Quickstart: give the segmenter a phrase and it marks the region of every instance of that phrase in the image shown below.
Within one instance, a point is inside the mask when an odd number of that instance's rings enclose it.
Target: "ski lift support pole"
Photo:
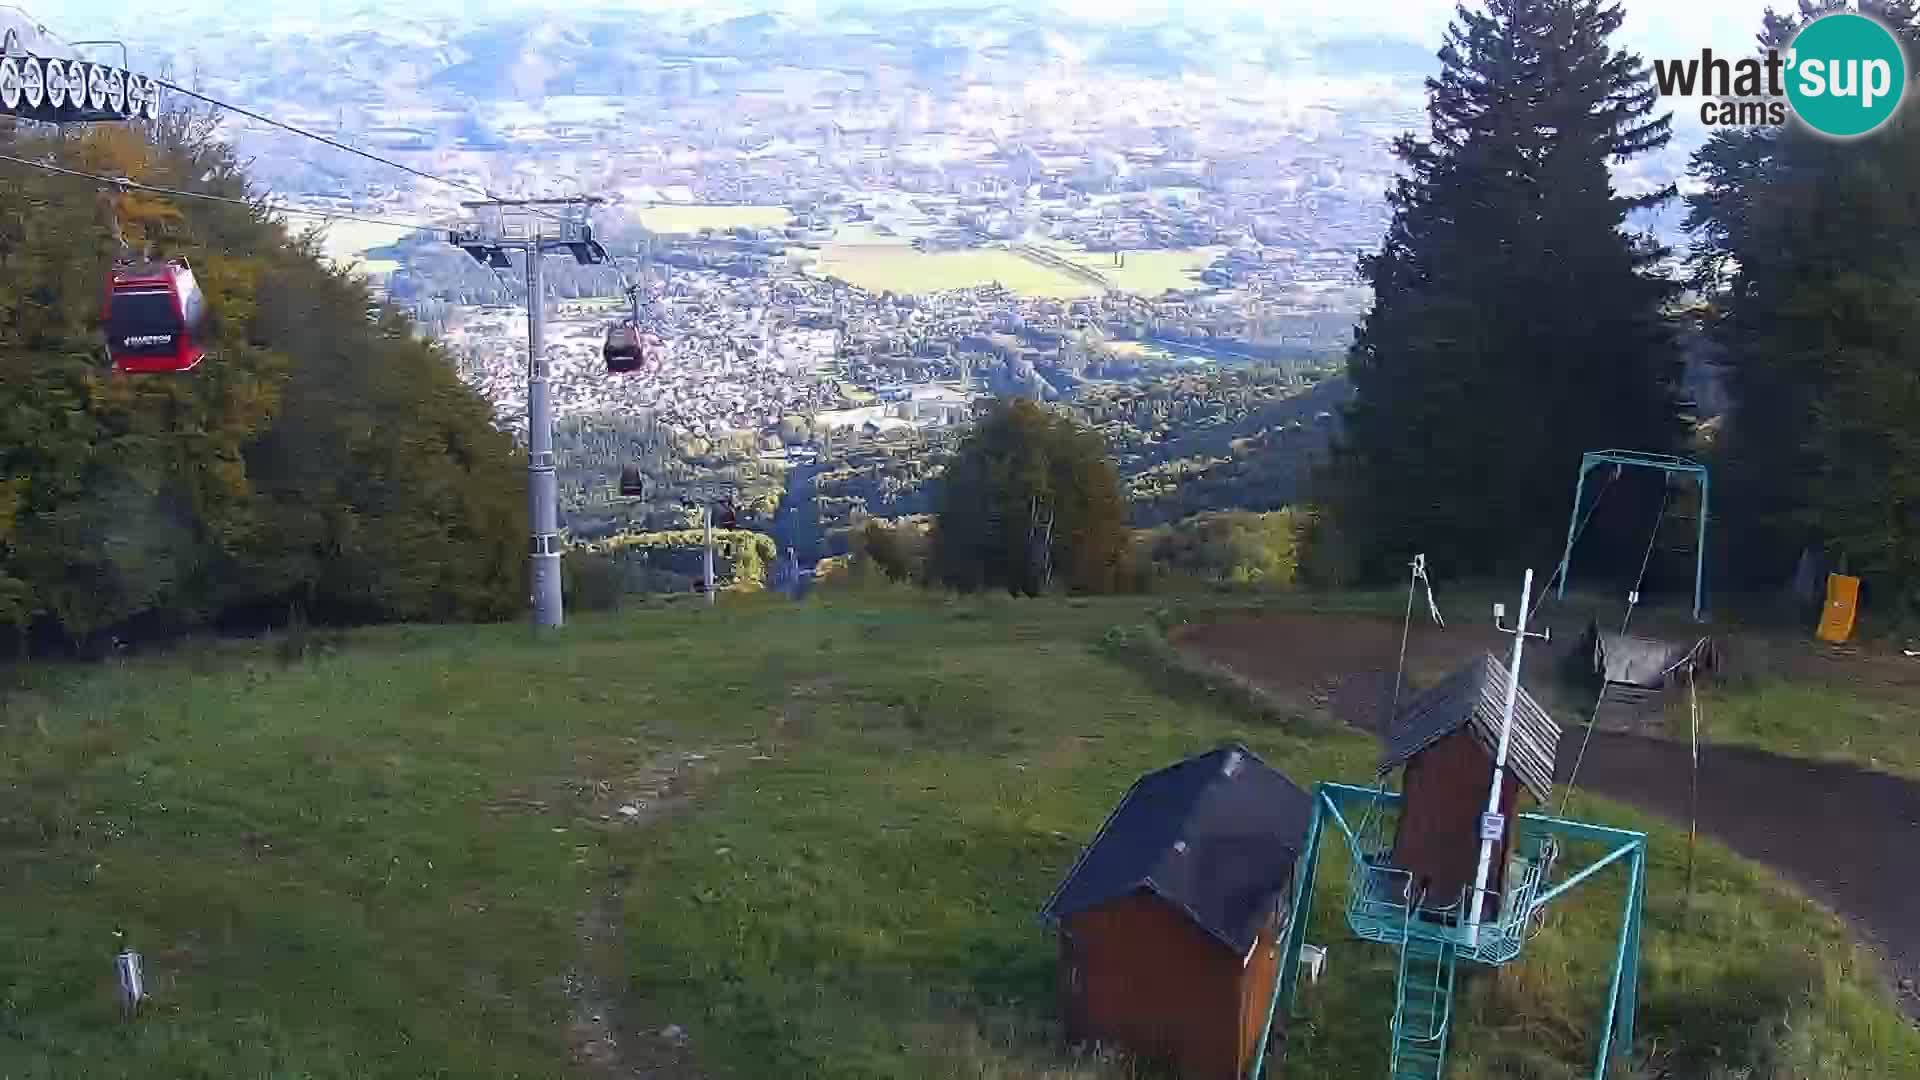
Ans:
[[[535,627],[556,629],[564,624],[564,605],[560,562],[563,543],[560,531],[553,432],[554,426],[549,364],[545,348],[545,294],[541,269],[544,254],[569,253],[580,265],[598,265],[610,261],[606,250],[594,237],[587,216],[592,207],[604,201],[595,195],[556,199],[493,199],[461,203],[489,220],[486,227],[458,228],[447,233],[448,242],[465,250],[473,259],[496,271],[512,267],[507,251],[524,252],[528,311],[528,495],[531,532],[529,557],[530,605]],[[542,209],[546,206],[562,207],[561,217]]]
[[[1518,691],[1524,643],[1528,636],[1550,641],[1550,631],[1534,634],[1527,632],[1529,608],[1534,571],[1529,567],[1525,572],[1516,625],[1511,631],[1501,624],[1504,617],[1504,605],[1495,603],[1494,610],[1496,628],[1513,635],[1514,641],[1504,700],[1501,728],[1486,810],[1480,820],[1480,849],[1469,913],[1467,943],[1469,948],[1477,947],[1494,844],[1504,837],[1506,821],[1500,810]]]

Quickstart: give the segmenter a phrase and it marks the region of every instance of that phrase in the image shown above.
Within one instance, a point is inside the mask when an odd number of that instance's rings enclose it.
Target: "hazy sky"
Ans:
[[[1051,0],[1052,7],[1086,19],[1134,21],[1253,13],[1280,27],[1298,24],[1362,32],[1389,33],[1435,44],[1454,8],[1452,0],[1379,0],[1357,4],[1347,0]],[[1627,19],[1621,42],[1648,56],[1682,55],[1708,45],[1718,52],[1743,53],[1750,49],[1767,0],[1626,0]],[[450,14],[512,7],[573,9],[594,8],[656,9],[682,7],[807,11],[839,8],[841,0],[731,0],[720,6],[709,0],[523,0],[391,0],[396,12]],[[142,18],[141,6],[124,0],[35,0],[22,4],[67,38],[91,38],[90,20],[110,20],[124,29],[126,18]],[[359,11],[378,6],[366,0],[308,0],[298,6],[303,17]],[[171,14],[232,11],[230,0],[168,0],[164,9]],[[968,6],[969,0],[866,0],[867,9]],[[272,0],[261,8],[269,10],[284,0]],[[1791,0],[1775,0],[1790,8]]]

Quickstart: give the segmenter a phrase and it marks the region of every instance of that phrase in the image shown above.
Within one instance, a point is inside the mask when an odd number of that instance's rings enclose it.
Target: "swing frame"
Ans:
[[[1696,529],[1696,563],[1692,614],[1695,622],[1703,621],[1705,540],[1709,514],[1710,480],[1708,467],[1690,459],[1671,455],[1614,449],[1585,452],[1583,456],[1576,486],[1563,557],[1557,570],[1557,598],[1563,600],[1570,571],[1571,556],[1582,527],[1580,514],[1586,481],[1590,472],[1604,465],[1653,469],[1669,475],[1681,474],[1694,476],[1700,492],[1700,506]]]

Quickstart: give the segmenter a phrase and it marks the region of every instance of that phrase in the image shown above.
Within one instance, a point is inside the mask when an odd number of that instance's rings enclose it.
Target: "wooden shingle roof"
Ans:
[[[1378,770],[1381,775],[1404,763],[1439,740],[1466,726],[1492,759],[1497,755],[1509,669],[1491,654],[1483,654],[1441,682],[1411,699],[1395,716]],[[1508,753],[1508,766],[1540,803],[1548,802],[1553,784],[1560,727],[1522,686],[1517,693],[1513,728]]]

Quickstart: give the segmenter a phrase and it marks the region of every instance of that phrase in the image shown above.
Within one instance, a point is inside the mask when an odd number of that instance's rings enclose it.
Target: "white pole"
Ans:
[[[703,505],[704,553],[704,577],[707,605],[712,606],[717,602],[714,593],[714,563],[711,504]]]
[[[557,481],[553,443],[553,422],[549,364],[545,352],[546,317],[540,236],[536,235],[525,247],[528,294],[529,354],[528,377],[528,484],[531,531],[530,576],[533,605],[533,622],[536,627],[560,627],[564,622],[557,501]]]
[[[1471,905],[1468,935],[1468,948],[1477,947],[1486,889],[1495,842],[1504,835],[1504,821],[1500,816],[1501,799],[1519,686],[1519,676],[1529,613],[1528,607],[1534,571],[1529,567],[1525,572],[1503,709],[1501,729],[1486,810],[1481,820],[1481,844]]]
[[[1410,580],[1403,626],[1403,634],[1393,693],[1392,701],[1380,733],[1384,736],[1391,734],[1393,723],[1397,715],[1397,703],[1403,680],[1405,656],[1410,634],[1411,610],[1425,554],[1416,554],[1410,564]]]

